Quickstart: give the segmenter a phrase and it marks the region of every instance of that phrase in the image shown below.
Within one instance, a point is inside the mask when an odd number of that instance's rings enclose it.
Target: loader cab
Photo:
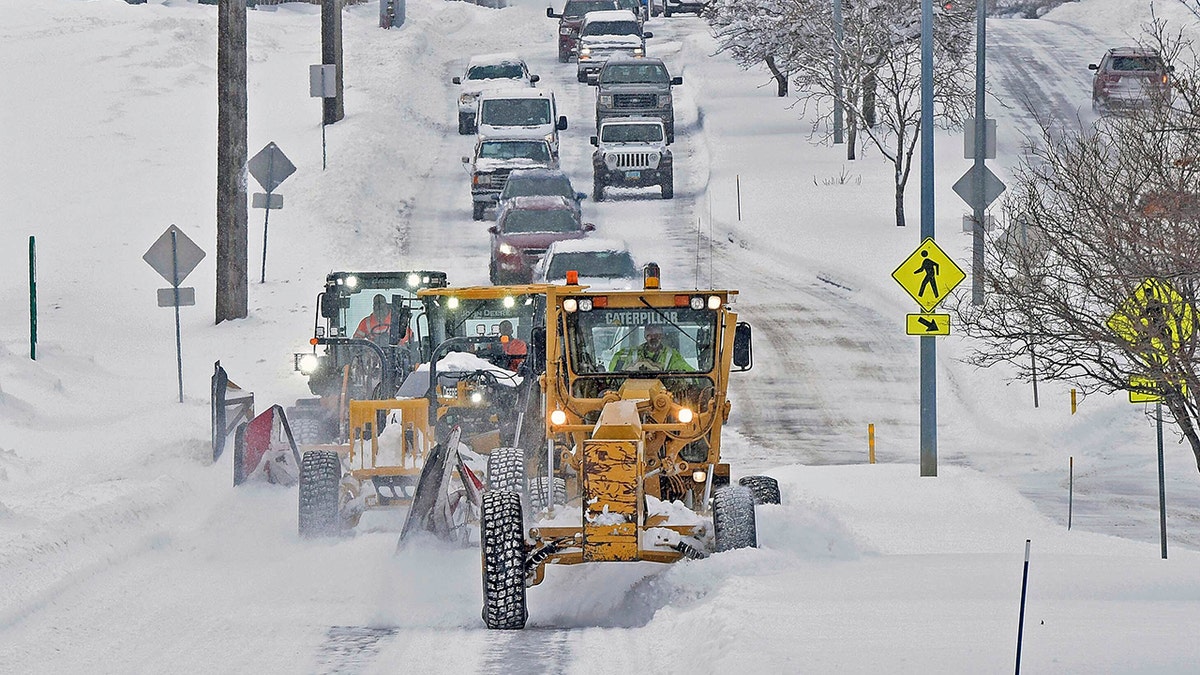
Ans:
[[[502,368],[515,371],[527,357],[532,362],[541,361],[528,350],[536,329],[544,326],[546,298],[540,286],[514,286],[508,287],[486,286],[488,287],[434,289],[421,294],[428,320],[432,345],[437,346],[453,338],[466,338],[452,349],[456,351],[468,351]]]
[[[427,358],[431,348],[429,320],[418,294],[421,289],[445,287],[447,283],[445,272],[424,270],[376,272],[335,272],[327,275],[324,291],[317,296],[317,316],[314,323],[311,351],[294,354],[294,369],[308,377],[310,390],[318,396],[338,396],[344,386],[349,386],[348,397],[357,400],[391,396],[392,392],[377,391],[385,379],[398,385],[399,376],[386,378],[380,355],[401,373]],[[383,297],[388,313],[399,320],[388,324],[390,331],[374,331],[369,338],[379,349],[354,341],[356,331],[363,323],[378,329],[378,323],[368,319],[376,312],[378,296]],[[344,371],[350,365],[350,374]]]

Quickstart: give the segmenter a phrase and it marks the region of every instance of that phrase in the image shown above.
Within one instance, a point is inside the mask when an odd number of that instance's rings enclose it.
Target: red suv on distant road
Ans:
[[[1089,69],[1096,71],[1093,80],[1092,102],[1094,111],[1101,112],[1113,109],[1143,106],[1155,97],[1169,97],[1171,88],[1170,77],[1173,67],[1166,66],[1157,50],[1137,47],[1121,47],[1108,50],[1099,64],[1089,64]]]
[[[582,238],[595,229],[594,224],[581,222],[580,214],[573,202],[562,196],[520,196],[507,200],[497,217],[497,224],[489,228],[492,238],[489,277],[492,284],[530,283],[534,266],[552,243],[561,240]]]
[[[548,7],[546,11],[547,18],[559,18],[558,58],[560,62],[568,62],[577,52],[579,32],[584,16],[588,12],[618,9],[617,0],[567,0],[562,13],[555,13],[552,7]]]

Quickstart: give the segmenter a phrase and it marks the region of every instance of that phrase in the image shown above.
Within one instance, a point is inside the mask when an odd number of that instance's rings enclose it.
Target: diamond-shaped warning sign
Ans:
[[[143,255],[143,259],[169,283],[175,285],[181,283],[195,268],[206,255],[204,251],[174,225],[171,225]],[[175,233],[175,252],[173,257],[172,250],[172,233]]]
[[[960,283],[965,279],[965,274],[937,245],[933,238],[926,238],[916,250],[893,272],[892,276],[921,306],[926,312],[930,312]]]

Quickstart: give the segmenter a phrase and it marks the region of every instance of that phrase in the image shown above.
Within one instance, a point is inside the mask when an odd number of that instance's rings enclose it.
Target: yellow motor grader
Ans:
[[[539,380],[545,418],[543,448],[493,450],[488,461],[488,488],[482,495],[480,529],[485,625],[492,629],[522,629],[526,621],[526,588],[543,581],[545,565],[616,561],[653,561],[667,563],[730,549],[756,546],[755,503],[779,503],[778,483],[768,476],[749,476],[731,486],[729,466],[721,461],[721,429],[731,410],[727,394],[730,370],[745,371],[752,367],[751,331],[728,306],[736,290],[672,291],[659,289],[657,265],[649,264],[642,290],[604,291],[573,285],[546,288],[545,329],[531,340],[546,356]]]

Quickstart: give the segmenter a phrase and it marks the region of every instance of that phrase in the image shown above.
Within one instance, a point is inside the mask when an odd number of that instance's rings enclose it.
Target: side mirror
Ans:
[[[452,83],[458,85],[459,85],[463,82],[461,82],[461,77],[456,76],[452,78]]]
[[[499,203],[500,199],[500,195],[498,194],[494,194],[490,195],[493,202],[498,203]]]
[[[591,145],[599,147],[598,146],[598,137],[596,136],[590,136],[589,139]]]
[[[467,156],[462,156],[460,161],[464,164],[470,164],[471,160],[471,158]]]
[[[488,232],[494,235],[498,235],[499,233],[498,227],[494,225],[493,225],[488,228]]]
[[[588,72],[586,76],[587,85],[592,86],[598,86],[599,74],[598,72]]]
[[[582,228],[584,232],[591,232],[595,231],[596,227],[593,223],[584,223]]]
[[[318,302],[320,315],[326,319],[337,319],[339,308],[336,295],[330,295],[326,293],[321,293],[318,297]]]
[[[682,76],[676,76],[671,78],[670,84],[674,86],[683,85],[683,80]]]
[[[527,348],[527,355],[523,365],[527,366],[532,373],[539,374],[545,371],[544,357],[546,349],[546,328],[543,326],[535,326],[531,330]]]
[[[1098,70],[1099,67],[1098,64],[1089,64],[1088,67],[1089,70]]]
[[[1167,67],[1167,72],[1172,73],[1176,72],[1175,71],[1175,66],[1172,65]]]
[[[575,195],[575,201],[579,202],[585,199],[586,199],[586,193],[582,192],[576,192]]]
[[[566,116],[560,116],[557,121],[556,128],[560,131],[568,129],[568,124]]]
[[[552,7],[547,7],[546,12],[546,16],[549,18],[559,18],[560,15],[555,14]]]
[[[752,351],[752,335],[751,326],[745,322],[740,322],[736,325],[734,338],[732,358],[733,364],[739,372],[751,370],[753,364]]]
[[[535,74],[531,75],[530,76],[530,80],[531,84],[534,84],[540,81],[540,76]]]
[[[645,39],[653,38],[654,36],[652,32],[643,32],[642,34],[642,38]]]

